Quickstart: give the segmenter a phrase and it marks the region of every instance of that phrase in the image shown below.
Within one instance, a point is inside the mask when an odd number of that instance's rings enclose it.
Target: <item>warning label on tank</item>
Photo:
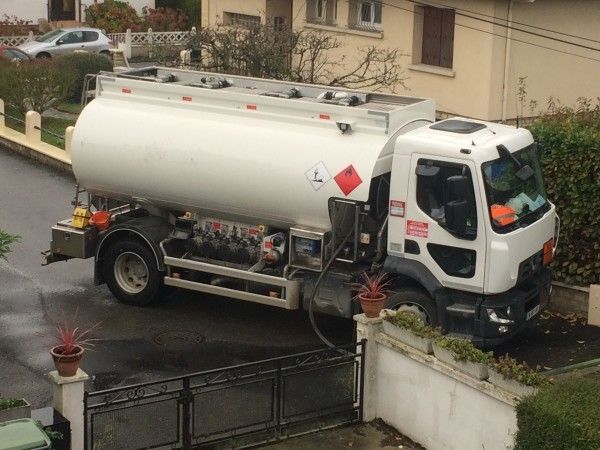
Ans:
[[[400,217],[404,217],[405,215],[405,202],[403,201],[395,200],[391,200],[390,203],[390,214],[391,216]]]
[[[322,161],[321,161],[304,173],[306,177],[315,191],[317,191],[331,179],[331,175]]]
[[[428,238],[428,223],[410,220],[407,220],[406,235]]]
[[[359,175],[356,171],[353,165],[349,165],[334,177],[335,182],[336,182],[344,194],[346,197],[363,182]]]

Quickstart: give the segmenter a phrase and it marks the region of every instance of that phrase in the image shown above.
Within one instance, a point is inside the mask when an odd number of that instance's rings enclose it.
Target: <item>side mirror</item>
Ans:
[[[62,39],[60,39],[56,41],[56,45],[59,46],[64,44],[64,40],[63,42]]]
[[[461,236],[466,234],[467,222],[470,208],[469,201],[462,199],[464,200],[455,200],[448,202],[445,206],[445,220],[446,228],[450,231]]]
[[[466,200],[470,198],[472,190],[472,185],[471,180],[467,177],[463,175],[455,175],[447,178],[446,182],[447,202],[450,202],[454,200]]]

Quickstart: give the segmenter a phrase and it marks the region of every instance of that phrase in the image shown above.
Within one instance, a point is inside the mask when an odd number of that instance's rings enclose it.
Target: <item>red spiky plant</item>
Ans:
[[[87,349],[94,346],[94,342],[99,340],[94,338],[90,338],[89,335],[93,330],[99,326],[101,322],[97,323],[91,327],[82,330],[78,327],[73,325],[63,318],[63,324],[56,326],[58,341],[57,347],[60,349],[62,355],[65,356],[79,352],[78,348]],[[72,320],[76,322],[77,310]]]
[[[356,292],[355,298],[377,299],[389,293],[389,286],[391,282],[389,275],[384,272],[369,274],[366,271],[361,274],[362,282],[353,283],[352,287]]]

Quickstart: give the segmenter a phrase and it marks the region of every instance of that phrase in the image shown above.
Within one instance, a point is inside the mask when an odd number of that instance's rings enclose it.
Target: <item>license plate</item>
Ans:
[[[526,316],[526,320],[529,320],[539,313],[540,309],[540,305],[539,304],[527,312]]]

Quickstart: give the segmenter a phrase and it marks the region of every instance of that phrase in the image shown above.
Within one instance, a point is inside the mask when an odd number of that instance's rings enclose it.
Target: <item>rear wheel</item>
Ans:
[[[423,323],[434,327],[438,325],[435,303],[427,293],[421,290],[413,288],[409,288],[391,292],[385,304],[385,308],[400,311],[406,311],[414,313]]]
[[[50,59],[51,57],[50,53],[42,52],[36,55],[37,60],[38,59]]]
[[[123,303],[139,306],[147,306],[157,301],[160,297],[163,285],[162,274],[157,268],[154,253],[145,245],[139,242],[122,240],[112,243],[106,251],[103,258],[101,269],[107,285],[115,297]]]

